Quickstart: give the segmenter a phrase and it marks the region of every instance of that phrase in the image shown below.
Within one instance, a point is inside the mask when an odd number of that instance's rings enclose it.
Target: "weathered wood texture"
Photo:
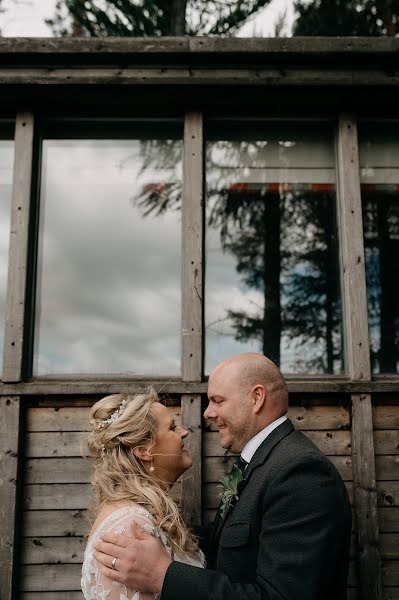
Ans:
[[[0,383],[0,395],[18,395],[25,396],[27,400],[32,396],[53,397],[51,401],[55,404],[60,402],[59,397],[63,398],[62,402],[68,401],[69,397],[83,394],[100,396],[120,392],[121,388],[127,393],[133,393],[151,385],[159,392],[170,394],[205,394],[207,390],[207,381],[194,382],[173,380],[132,380],[123,378],[119,380],[111,379],[79,381],[75,378],[58,380],[50,377],[34,381],[9,384]],[[318,377],[303,377],[287,376],[286,381],[290,394],[309,394],[309,402],[315,394],[332,393],[336,394],[359,393],[386,393],[397,392],[398,384],[397,378],[393,376],[388,377],[384,376],[374,377],[372,381],[351,381],[345,377],[322,378]]]
[[[16,554],[15,549],[18,541],[16,535],[16,512],[19,508],[18,501],[18,468],[19,446],[20,414],[20,403],[19,398],[0,397],[0,533],[0,566],[1,598],[5,600],[12,600],[16,576]]]
[[[370,365],[368,335],[367,304],[364,259],[362,216],[356,121],[352,115],[341,115],[338,122],[337,141],[338,193],[338,208],[340,243],[341,281],[346,348],[345,346],[346,368],[351,379],[358,380],[370,380]]]
[[[90,406],[80,406],[81,402],[77,401],[75,406],[53,407],[34,407],[26,409],[25,422],[26,426],[23,500],[24,506],[20,561],[21,565],[20,598],[31,599],[42,593],[50,600],[60,598],[80,598],[80,574],[87,534],[90,528],[87,510],[94,500],[92,487],[89,482],[91,474],[91,461],[82,456],[89,429],[89,418]],[[200,452],[201,445],[200,432],[201,419],[200,398],[188,396],[182,402],[184,417],[194,442],[193,452]],[[191,495],[201,486],[200,459],[194,484],[188,481],[184,484],[179,480],[173,487],[171,493],[176,502],[181,505],[182,485],[186,486],[186,491]],[[194,507],[194,515],[200,512],[200,505],[197,498],[188,500],[185,508]],[[180,424],[181,411],[180,406],[171,406],[167,408]]]
[[[189,451],[193,460],[193,465],[182,477],[182,489],[181,506],[184,519],[191,527],[201,526],[201,500],[202,456],[202,438],[201,425],[202,421],[201,396],[196,396],[182,395],[182,412],[181,417],[182,425],[188,430],[189,434],[185,440],[185,444]]]
[[[382,577],[384,585],[383,593],[385,598],[399,598],[399,511],[398,504],[399,454],[399,404],[391,405],[383,405],[377,404],[373,409],[374,444],[376,457],[376,472],[377,488],[383,485],[393,486],[395,481],[395,488],[386,494],[384,498],[384,507],[378,507],[379,544],[382,566]],[[377,439],[385,441],[380,444]],[[389,577],[389,583],[386,582]]]
[[[367,305],[360,179],[357,131],[357,122],[355,116],[350,114],[341,114],[338,119],[337,138],[338,200],[338,215],[340,242],[340,270],[343,308],[346,370],[352,380],[371,380]],[[352,394],[352,457],[358,545],[358,566],[360,593],[364,600],[376,600],[382,598],[382,584],[379,542],[374,446],[371,404],[371,396],[367,394]]]
[[[5,320],[3,368],[3,382],[19,382],[22,377],[22,363],[27,266],[28,256],[28,240],[32,167],[34,119],[31,113],[19,113],[16,118],[15,139],[15,151],[13,179],[9,251],[7,293]]]
[[[371,599],[382,598],[382,586],[379,547],[378,515],[377,508],[377,493],[375,471],[375,464],[372,423],[371,397],[365,394],[352,397],[352,453],[356,508],[359,557],[359,568],[362,597]]]
[[[203,243],[204,231],[203,214],[204,192],[203,124],[202,114],[197,112],[188,112],[185,117],[184,138],[183,183],[182,226],[182,289],[183,293],[182,336],[182,375],[184,381],[201,381],[202,375],[203,300]]]

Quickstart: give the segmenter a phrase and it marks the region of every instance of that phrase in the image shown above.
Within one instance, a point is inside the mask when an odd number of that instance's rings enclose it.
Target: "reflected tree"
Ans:
[[[399,261],[399,197],[393,193],[375,192],[371,193],[363,192],[363,219],[368,302],[368,312],[371,341],[371,356],[373,372],[397,372],[399,364],[399,289],[394,279]]]
[[[337,265],[337,247],[335,213],[335,200],[333,192],[286,191],[283,186],[276,192],[269,192],[266,186],[252,190],[231,184],[231,169],[240,163],[240,157],[251,155],[251,166],[261,165],[263,142],[235,142],[224,141],[216,143],[218,150],[215,156],[208,158],[208,202],[207,227],[218,231],[222,251],[234,256],[237,274],[246,288],[261,291],[263,302],[256,315],[226,308],[226,316],[232,325],[237,341],[258,340],[263,353],[280,365],[281,359],[281,342],[283,338],[292,342],[296,348],[312,343],[312,350],[301,354],[301,370],[324,373],[340,371],[342,358],[340,327],[341,321]],[[145,215],[161,215],[165,210],[181,210],[181,189],[170,181],[144,188],[134,201]],[[164,168],[176,162],[171,145],[170,152],[154,153],[150,142],[142,146],[147,158],[142,168]]]

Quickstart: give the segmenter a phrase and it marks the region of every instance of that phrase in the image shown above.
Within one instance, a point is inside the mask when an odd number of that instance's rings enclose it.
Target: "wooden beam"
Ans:
[[[357,137],[357,127],[355,118],[350,115],[341,115],[339,119],[337,141],[338,183],[338,216],[340,240],[340,257],[341,285],[344,327],[346,368],[351,380],[370,380],[370,366],[366,286],[364,262],[363,233],[359,167]]]
[[[103,395],[122,392],[131,393],[141,390],[149,385],[153,386],[159,393],[172,394],[206,394],[208,385],[206,381],[198,381],[192,382],[188,381],[142,380],[123,380],[118,381],[112,380],[97,381],[70,378],[66,380],[51,379],[47,380],[33,380],[29,382],[13,383],[0,383],[0,395],[15,396],[44,396],[52,396],[63,397],[67,400],[70,396],[83,395]],[[286,377],[287,385],[290,394],[306,394],[312,397],[318,394],[325,394],[378,393],[397,393],[399,384],[398,378],[376,378],[371,381],[350,381],[346,378],[336,377],[326,377],[326,379]]]
[[[340,262],[346,362],[346,369],[351,379],[371,381],[368,326],[361,197],[357,133],[357,125],[355,117],[349,114],[343,114],[339,116],[337,141],[338,181],[338,209],[340,240]],[[356,520],[357,524],[359,584],[362,600],[381,600],[382,594],[381,563],[378,546],[378,522],[372,411],[370,394],[352,394],[352,457]]]
[[[382,600],[382,585],[381,564],[379,552],[379,537],[377,505],[377,493],[375,473],[375,461],[373,437],[371,398],[369,394],[352,395],[352,459],[357,525],[359,573],[359,582],[362,600]]]
[[[4,351],[3,362],[3,382],[17,382],[22,380],[22,367],[26,282],[28,251],[28,237],[30,206],[34,120],[31,113],[19,113],[16,118],[15,141],[15,151],[10,232],[8,278],[5,317]]]
[[[197,527],[201,525],[202,505],[201,501],[202,455],[202,444],[201,425],[202,419],[201,396],[197,395],[182,395],[182,414],[181,418],[183,427],[189,431],[185,443],[191,455],[193,462],[192,467],[183,475],[182,484],[182,488],[181,509],[186,523],[192,527]]]
[[[19,486],[19,467],[18,463],[19,451],[20,407],[19,398],[1,397],[0,402],[0,522],[0,568],[1,596],[2,600],[13,600],[16,581],[16,547],[18,541],[16,527],[17,504],[18,498],[17,490]]]
[[[204,166],[203,143],[203,121],[202,114],[198,112],[188,112],[185,117],[184,136],[183,181],[182,224],[182,293],[183,297],[182,308],[182,376],[184,381],[201,381],[203,369],[202,355],[203,335],[203,249],[204,227]]]

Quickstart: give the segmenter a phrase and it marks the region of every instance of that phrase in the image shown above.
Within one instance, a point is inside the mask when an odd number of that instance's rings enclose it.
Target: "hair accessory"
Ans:
[[[101,448],[100,455],[103,460],[105,458],[106,450],[105,445],[103,444],[101,444]]]
[[[123,413],[126,407],[127,399],[124,399],[118,409],[115,410],[108,419],[99,422],[96,426],[97,429],[103,428],[112,423],[120,417]]]

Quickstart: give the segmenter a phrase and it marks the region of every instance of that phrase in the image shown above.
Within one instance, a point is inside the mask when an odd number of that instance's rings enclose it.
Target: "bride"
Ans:
[[[181,518],[178,508],[168,493],[169,489],[182,473],[192,466],[192,460],[183,442],[188,432],[176,424],[166,407],[161,404],[154,389],[150,388],[146,391],[131,395],[118,394],[105,397],[92,407],[90,415],[92,429],[87,443],[92,456],[99,458],[91,481],[96,491],[95,521],[91,530],[84,556],[81,585],[85,600],[153,600],[158,594],[142,594],[108,578],[102,574],[100,565],[93,556],[94,546],[104,533],[128,533],[137,525],[160,541],[172,559],[203,568],[205,561],[194,537]],[[117,569],[117,558],[112,560],[112,568]]]

